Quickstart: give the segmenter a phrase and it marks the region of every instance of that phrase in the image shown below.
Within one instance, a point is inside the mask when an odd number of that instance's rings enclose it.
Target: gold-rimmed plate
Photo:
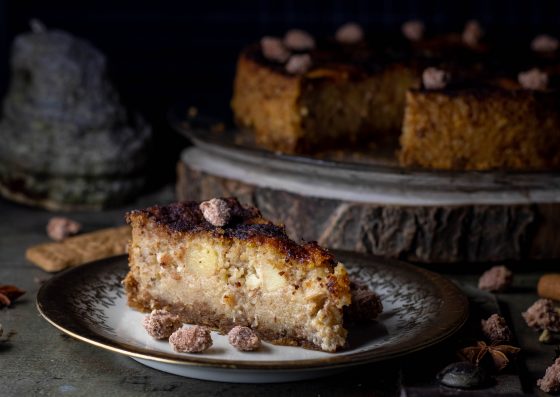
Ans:
[[[328,353],[287,346],[277,346],[265,342],[259,351],[247,353],[239,352],[228,344],[226,337],[213,332],[213,346],[202,354],[183,354],[174,352],[166,341],[157,341],[148,336],[140,323],[145,314],[129,308],[121,282],[127,271],[127,256],[113,257],[81,266],[56,275],[42,286],[37,295],[37,307],[42,316],[60,330],[80,340],[111,351],[129,356],[145,365],[174,374],[207,380],[250,383],[283,382],[326,376],[353,366],[395,358],[433,345],[450,336],[462,326],[468,317],[468,301],[462,292],[450,281],[432,272],[400,262],[347,253],[337,253],[337,258],[345,263],[351,276],[361,279],[380,295],[385,309],[376,323],[365,326],[355,326],[349,330],[349,349],[335,353]]]

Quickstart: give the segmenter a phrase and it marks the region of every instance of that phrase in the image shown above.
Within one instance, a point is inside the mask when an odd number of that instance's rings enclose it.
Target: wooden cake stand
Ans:
[[[195,145],[184,150],[178,165],[177,195],[180,200],[202,200],[214,197],[237,196],[241,202],[257,206],[265,216],[275,222],[284,223],[290,236],[297,239],[314,240],[329,248],[362,252],[419,262],[479,262],[534,259],[551,259],[560,257],[560,173],[455,172],[412,170],[399,167],[386,155],[372,156],[366,161],[360,158],[316,158],[285,155],[261,150],[243,142],[241,132],[223,129],[223,125],[201,117],[181,118],[171,116],[172,124],[182,133],[189,137]]]

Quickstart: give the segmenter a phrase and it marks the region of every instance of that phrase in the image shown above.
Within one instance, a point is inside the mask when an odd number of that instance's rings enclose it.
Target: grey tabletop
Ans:
[[[13,284],[27,291],[12,307],[0,309],[0,320],[5,334],[12,333],[9,340],[0,344],[0,396],[62,395],[75,396],[124,396],[146,394],[157,396],[179,395],[246,396],[252,395],[283,396],[350,396],[449,395],[455,391],[434,386],[431,375],[415,376],[425,362],[430,362],[435,369],[439,364],[433,356],[422,353],[385,363],[356,368],[335,377],[302,382],[260,385],[209,382],[181,377],[165,373],[146,367],[127,357],[104,350],[73,339],[60,332],[40,317],[35,305],[35,297],[42,282],[52,276],[25,260],[25,249],[32,245],[48,241],[45,231],[45,226],[54,213],[18,205],[0,199],[0,284]],[[527,328],[519,314],[537,299],[535,288],[539,275],[554,268],[554,264],[524,264],[517,265],[514,287],[511,293],[497,295],[496,303],[510,322],[522,351],[514,373],[500,377],[497,386],[487,391],[499,395],[531,394],[539,392],[534,388],[535,382],[543,373],[554,357],[554,346],[540,344],[535,333]],[[76,212],[69,216],[83,224],[86,231],[124,224],[123,215],[127,209],[168,202],[174,199],[173,188],[166,188],[156,193],[145,195],[130,205],[100,212]],[[441,265],[437,270],[466,286],[475,284],[481,268],[474,267],[469,271]]]

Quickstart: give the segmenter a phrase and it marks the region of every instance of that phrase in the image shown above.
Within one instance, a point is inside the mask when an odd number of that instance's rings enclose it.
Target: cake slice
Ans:
[[[543,170],[560,168],[560,116],[558,112],[560,101],[557,91],[537,91],[486,86],[474,88],[448,88],[435,90],[419,89],[410,90],[407,94],[403,130],[400,138],[401,148],[399,159],[402,166],[416,166],[449,170],[482,170],[499,169],[522,170]]]
[[[226,334],[235,325],[250,326],[263,339],[276,344],[293,345],[333,352],[345,345],[347,332],[343,325],[343,308],[350,304],[351,299],[348,276],[345,267],[315,243],[298,244],[288,238],[283,228],[264,219],[256,208],[245,208],[234,198],[210,200],[201,204],[197,202],[184,202],[132,211],[127,214],[127,221],[132,227],[132,238],[129,250],[129,272],[124,281],[129,305],[143,311],[165,309],[179,316],[183,322],[208,326]]]

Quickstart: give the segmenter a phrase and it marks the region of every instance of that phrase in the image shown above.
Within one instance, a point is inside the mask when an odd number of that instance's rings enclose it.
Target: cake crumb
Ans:
[[[446,87],[449,82],[450,78],[450,74],[444,70],[438,69],[434,67],[429,67],[424,70],[422,75],[423,87],[429,90],[442,89]]]
[[[231,345],[237,349],[241,351],[253,351],[259,348],[261,343],[260,339],[258,336],[251,328],[243,326],[235,326],[229,331],[228,336],[228,340]]]
[[[487,320],[481,319],[482,333],[492,342],[507,342],[511,341],[512,335],[510,330],[504,318],[497,314],[492,314]]]
[[[291,29],[286,33],[284,37],[283,44],[289,49],[297,51],[305,51],[310,50],[315,48],[315,41],[313,37],[307,32],[299,29]]]
[[[483,273],[479,280],[478,284],[478,288],[482,290],[493,292],[500,292],[504,291],[511,286],[513,280],[513,276],[511,271],[507,267],[503,266],[495,266]]]
[[[285,63],[290,57],[290,53],[285,47],[280,39],[274,37],[264,36],[260,42],[262,51],[265,58],[269,60],[281,63]]]
[[[546,329],[553,332],[560,332],[560,312],[554,305],[553,301],[549,299],[539,299],[522,314],[528,326],[537,329],[542,330]]]
[[[307,54],[302,54],[300,55],[292,55],[289,59],[286,65],[286,72],[293,74],[302,74],[308,71],[312,64],[311,57]]]
[[[534,52],[543,53],[551,53],[557,51],[559,47],[559,41],[554,37],[544,34],[542,34],[537,36],[532,40],[531,44],[531,48]]]
[[[527,71],[518,74],[518,81],[521,86],[526,89],[531,90],[546,90],[548,86],[548,75],[537,68],[534,68]]]
[[[404,23],[401,28],[403,34],[407,39],[411,41],[416,42],[420,41],[424,37],[425,26],[423,22],[419,20],[412,20]]]
[[[555,362],[547,368],[544,377],[538,380],[537,381],[537,386],[543,391],[547,393],[556,392],[560,391],[560,357],[555,360]]]
[[[219,227],[223,227],[230,221],[231,217],[231,209],[226,201],[218,198],[214,198],[207,201],[202,202],[199,206],[205,220],[214,226]]]
[[[477,20],[469,20],[465,25],[462,35],[462,39],[465,44],[471,47],[475,47],[478,45],[484,34],[484,32],[480,24]]]
[[[359,323],[366,323],[374,321],[383,309],[382,303],[378,295],[369,289],[369,287],[364,283],[354,279],[350,284],[351,300],[351,304],[345,308],[345,313],[349,321]]]
[[[355,44],[363,40],[364,34],[362,27],[359,24],[352,22],[345,24],[338,28],[335,35],[335,39],[340,43],[345,44]]]
[[[172,314],[165,310],[154,310],[143,319],[143,325],[149,335],[156,339],[165,339],[170,337],[170,335],[178,329],[182,327],[182,323],[178,316]]]
[[[169,342],[171,346],[176,352],[191,353],[197,353],[202,352],[210,348],[213,344],[210,331],[208,328],[196,325],[191,327],[178,329],[169,338]]]
[[[80,232],[82,228],[81,224],[71,219],[63,217],[54,217],[49,220],[47,227],[47,233],[50,238],[56,241],[61,241],[67,238]]]

